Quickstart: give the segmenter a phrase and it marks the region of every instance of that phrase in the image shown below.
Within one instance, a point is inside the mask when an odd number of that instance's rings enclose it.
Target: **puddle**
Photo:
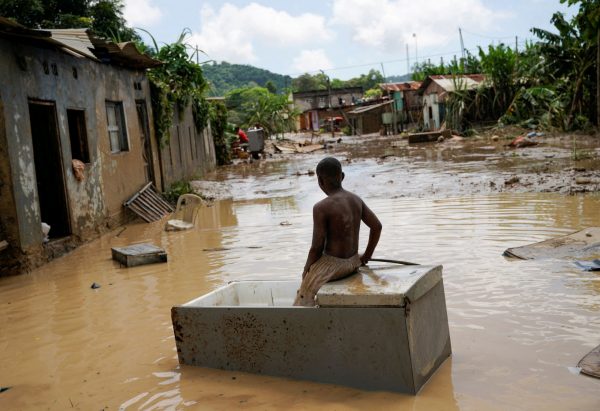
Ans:
[[[300,277],[311,239],[313,203],[323,197],[316,184],[316,177],[302,174],[313,168],[324,152],[285,161],[274,161],[222,169],[211,178],[228,182],[233,197],[201,210],[197,229],[183,232],[164,232],[161,223],[131,225],[116,238],[119,229],[29,274],[0,280],[0,385],[13,387],[0,395],[0,409],[106,409],[111,410],[226,409],[409,409],[414,410],[599,409],[598,381],[572,374],[568,369],[600,341],[600,275],[582,271],[566,260],[514,261],[501,257],[504,249],[562,235],[589,226],[600,226],[600,197],[593,195],[566,196],[545,193],[529,194],[445,190],[460,176],[473,174],[472,179],[483,186],[498,175],[477,172],[471,160],[455,164],[439,161],[401,157],[383,161],[356,158],[344,163],[347,188],[358,192],[383,221],[384,229],[375,257],[412,261],[425,264],[443,264],[453,354],[417,396],[362,391],[343,387],[178,365],[170,317],[171,305],[183,303],[236,279],[294,279]],[[150,241],[168,251],[168,263],[121,269],[111,258],[110,247]],[[102,286],[96,290],[89,289],[94,281]]]

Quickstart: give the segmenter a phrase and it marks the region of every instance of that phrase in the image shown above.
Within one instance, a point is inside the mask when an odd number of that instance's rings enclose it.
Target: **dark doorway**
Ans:
[[[71,146],[72,159],[77,159],[85,163],[90,163],[90,159],[87,135],[85,119],[85,110],[67,109],[67,115],[69,130],[69,134]]]
[[[29,109],[37,187],[42,222],[48,223],[51,227],[49,234],[49,238],[61,238],[71,234],[62,160],[56,115],[56,109],[53,102],[29,101]]]
[[[147,109],[145,100],[136,100],[136,108],[137,110],[139,127],[141,135],[142,157],[143,157],[146,179],[147,182],[155,183],[153,164],[153,160],[150,136]]]

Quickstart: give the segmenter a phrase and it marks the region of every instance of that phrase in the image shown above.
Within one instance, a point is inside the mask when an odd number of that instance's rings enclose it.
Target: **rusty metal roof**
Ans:
[[[375,104],[363,106],[358,107],[348,112],[348,114],[361,114],[386,105],[393,103],[393,100],[389,100],[382,103]]]
[[[421,86],[422,82],[416,81],[412,81],[410,82],[388,83],[383,83],[379,85],[382,90],[387,91],[408,91],[412,90],[414,91],[418,90]]]
[[[113,64],[136,69],[144,69],[158,66],[162,64],[159,60],[154,59],[145,54],[139,52],[132,42],[118,44],[95,37],[89,29],[58,29],[44,30],[30,29],[4,17],[0,17],[0,34],[13,39],[20,39],[38,44],[49,45],[69,54],[90,59],[96,61]]]

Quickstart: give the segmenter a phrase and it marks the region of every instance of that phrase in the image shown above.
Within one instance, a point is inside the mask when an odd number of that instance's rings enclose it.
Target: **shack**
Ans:
[[[392,83],[383,83],[379,85],[383,94],[394,101],[394,108],[396,113],[397,127],[399,131],[419,124],[422,117],[422,99],[419,92],[422,82],[416,81]]]
[[[0,144],[0,240],[9,244],[0,254],[0,275],[18,273],[40,264],[111,228],[123,223],[131,217],[123,207],[123,202],[149,181],[161,187],[160,149],[155,138],[150,103],[150,88],[145,73],[146,69],[158,66],[160,62],[138,52],[133,43],[116,44],[95,37],[86,29],[31,30],[0,16]],[[51,227],[45,235],[42,223]]]
[[[469,75],[436,75],[428,76],[423,82],[420,88],[420,92],[422,96],[423,125],[425,130],[438,130],[444,122],[446,113],[446,101],[449,94],[456,90],[473,90],[479,87],[481,83],[485,80],[485,76],[481,74],[471,74]]]
[[[380,133],[382,129],[388,132],[392,132],[392,127],[394,115],[393,108],[393,100],[380,100],[370,104],[357,107],[349,111],[348,114],[353,134],[358,135],[376,133]]]

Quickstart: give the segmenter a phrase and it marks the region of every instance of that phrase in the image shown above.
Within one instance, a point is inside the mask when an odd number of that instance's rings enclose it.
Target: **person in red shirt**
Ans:
[[[240,127],[236,127],[236,131],[239,139],[240,144],[246,144],[250,141],[249,140],[247,136],[243,130]]]

